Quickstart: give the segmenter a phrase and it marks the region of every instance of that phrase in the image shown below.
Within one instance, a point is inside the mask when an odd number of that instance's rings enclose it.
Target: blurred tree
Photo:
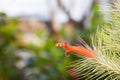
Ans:
[[[69,21],[67,22],[67,24],[70,24],[72,26],[78,28],[79,29],[80,28],[80,29],[83,29],[86,26],[86,23],[89,23],[89,22],[87,22],[87,19],[89,19],[91,15],[91,12],[93,7],[95,3],[96,4],[97,0],[91,0],[91,2],[89,2],[89,4],[84,4],[85,6],[88,6],[88,7],[85,7],[86,11],[83,10],[81,13],[83,13],[83,15],[80,14],[78,17],[83,16],[81,20],[77,21],[75,19],[73,19],[73,15],[71,14],[71,10],[75,8],[73,8],[75,5],[78,5],[78,4],[73,4],[79,2],[79,1],[73,1],[73,0],[70,0],[68,4],[69,4],[69,9],[68,6],[65,5],[65,2],[63,0],[57,0],[57,3],[60,10],[62,10],[67,16],[68,17]],[[79,5],[83,5],[79,3]],[[89,8],[89,9],[86,9],[86,8]],[[89,10],[87,11],[87,10]],[[78,11],[78,12],[80,12]],[[81,1],[82,2],[82,1]],[[79,6],[78,6],[79,7]],[[80,7],[81,8],[81,7]],[[54,12],[53,13],[54,13]]]
[[[0,16],[5,17],[6,17],[6,14],[2,12],[0,12]]]
[[[1,12],[0,13],[0,27],[6,24],[5,21],[6,14]]]

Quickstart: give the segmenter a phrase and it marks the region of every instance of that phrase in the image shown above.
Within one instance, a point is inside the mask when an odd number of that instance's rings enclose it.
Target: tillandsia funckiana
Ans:
[[[75,75],[76,79],[74,80],[120,80],[120,2],[113,1],[112,7],[111,10],[105,11],[109,13],[109,17],[108,18],[110,22],[110,24],[106,23],[98,28],[95,35],[92,39],[94,49],[91,49],[81,38],[80,41],[85,45],[83,46],[72,46],[68,45],[68,42],[62,43],[57,43],[56,46],[64,47],[66,50],[65,54],[66,56],[68,52],[72,52],[84,55],[86,57],[85,59],[81,59],[74,61],[73,62],[69,67],[70,67],[69,71],[74,75]]]

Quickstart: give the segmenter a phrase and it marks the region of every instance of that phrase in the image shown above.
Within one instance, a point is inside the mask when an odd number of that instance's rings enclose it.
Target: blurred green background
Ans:
[[[72,78],[67,71],[67,67],[69,64],[71,62],[82,57],[81,55],[77,55],[71,54],[70,57],[65,57],[64,54],[64,49],[55,46],[55,45],[57,41],[63,42],[67,40],[71,44],[77,41],[77,35],[81,36],[92,48],[91,42],[91,38],[90,40],[91,35],[94,36],[97,26],[102,23],[103,19],[103,17],[99,11],[100,9],[98,1],[94,1],[90,10],[89,15],[78,22],[71,19],[66,23],[60,25],[55,23],[54,20],[47,21],[42,21],[31,19],[27,19],[16,17],[10,17],[3,12],[0,12],[0,80],[72,80]],[[57,26],[62,26],[59,30]],[[87,24],[84,22],[88,20]]]

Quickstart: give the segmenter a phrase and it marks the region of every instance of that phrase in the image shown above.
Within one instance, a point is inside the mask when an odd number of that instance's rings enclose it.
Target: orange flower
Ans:
[[[94,52],[91,50],[84,48],[86,47],[80,46],[69,46],[67,41],[64,43],[57,43],[56,46],[63,47],[66,49],[65,53],[66,57],[68,52],[73,52],[84,55],[85,56],[89,58],[94,58],[95,56]]]

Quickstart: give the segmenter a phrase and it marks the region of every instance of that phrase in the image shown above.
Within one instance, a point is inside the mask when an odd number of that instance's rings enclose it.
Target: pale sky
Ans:
[[[47,5],[46,7],[46,4],[47,0],[0,0],[0,11],[6,12],[9,16],[15,16],[23,14],[27,15],[38,14],[45,16],[47,15],[48,17],[49,13],[49,9]]]
[[[45,18],[46,19],[47,17],[49,21],[51,14],[49,13],[51,13],[50,9],[51,10],[50,6],[54,6],[52,7],[54,8],[56,12],[55,15],[55,19],[59,21],[57,22],[64,22],[68,20],[68,18],[64,12],[58,8],[56,4],[55,5],[56,1],[55,3],[56,0],[0,0],[0,12],[4,12],[8,14],[7,15],[11,16],[15,16],[15,17],[19,15],[39,15]],[[83,16],[90,8],[92,1],[93,0],[62,0],[67,10],[70,10],[70,14],[72,18],[73,19],[77,21],[81,20]],[[71,5],[72,3],[72,7]]]

